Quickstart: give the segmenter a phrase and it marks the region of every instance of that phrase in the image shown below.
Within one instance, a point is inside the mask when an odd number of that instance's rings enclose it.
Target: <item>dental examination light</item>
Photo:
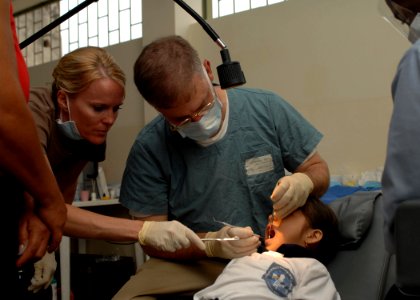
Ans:
[[[189,6],[185,2],[181,0],[173,0],[197,21],[212,39],[222,50],[220,51],[222,59],[222,65],[217,66],[217,70],[221,88],[224,89],[233,87],[241,85],[247,82],[246,81],[244,75],[240,66],[239,62],[235,61],[231,61],[230,55],[226,45],[223,42],[218,35],[208,23]]]
[[[220,83],[222,89],[230,88],[244,84],[246,81],[239,62],[235,61],[231,61],[230,55],[227,47],[210,25],[188,5],[183,0],[173,0],[198,22],[207,33],[221,49],[222,65],[217,66],[217,70]],[[81,10],[94,2],[99,0],[86,0],[81,3],[43,28],[19,44],[21,50],[24,48],[75,14]]]

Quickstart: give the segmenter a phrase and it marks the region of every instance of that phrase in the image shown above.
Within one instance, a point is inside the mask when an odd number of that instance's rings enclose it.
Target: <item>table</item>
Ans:
[[[64,235],[60,244],[60,262],[61,290],[61,300],[70,300],[70,238]],[[120,205],[118,199],[112,199],[108,200],[81,201],[73,202],[73,205],[77,207],[85,208],[101,206],[114,205]],[[142,254],[141,249],[137,243],[135,243],[136,262],[137,266],[142,263],[141,260]],[[80,250],[84,251],[85,245],[85,240],[79,239],[79,252]]]

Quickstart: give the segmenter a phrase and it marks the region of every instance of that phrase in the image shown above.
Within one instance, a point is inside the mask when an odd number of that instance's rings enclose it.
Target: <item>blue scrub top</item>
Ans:
[[[224,225],[214,222],[215,219],[239,226],[251,226],[255,233],[263,236],[268,216],[272,211],[272,203],[269,197],[278,179],[285,175],[285,169],[292,172],[304,161],[320,142],[322,135],[290,105],[277,95],[269,91],[241,88],[228,89],[229,121],[226,135],[217,143],[204,147],[187,138],[183,138],[176,132],[171,131],[167,123],[162,116],[158,116],[142,130],[136,139],[129,155],[121,186],[120,202],[129,209],[143,215],[168,215],[169,220],[177,220],[197,232],[217,231]]]

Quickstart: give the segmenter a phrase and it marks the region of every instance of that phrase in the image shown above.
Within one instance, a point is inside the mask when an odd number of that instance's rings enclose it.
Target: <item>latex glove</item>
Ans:
[[[257,251],[257,249],[260,245],[259,237],[255,235],[250,227],[239,227],[225,226],[217,232],[208,232],[205,237],[208,238],[216,238],[237,237],[241,238],[239,240],[227,241],[207,241],[205,251],[208,257],[217,257],[229,259],[241,257],[249,255]]]
[[[203,251],[205,249],[205,245],[197,235],[189,228],[177,221],[145,221],[138,235],[139,243],[144,246],[150,246],[162,251],[174,252],[175,251],[184,248],[188,248],[192,244],[193,244]]]
[[[278,181],[276,186],[273,191],[271,197],[272,202],[273,200],[273,208],[276,213],[278,218],[283,219],[297,209],[305,204],[307,199],[309,195],[312,191],[314,187],[312,180],[304,173],[293,173],[292,175],[283,177]]]
[[[33,278],[31,280],[31,284],[27,289],[36,293],[42,289],[47,289],[51,283],[54,274],[57,267],[57,263],[55,259],[55,252],[49,253],[47,252],[40,260],[34,263],[34,268],[35,270]]]

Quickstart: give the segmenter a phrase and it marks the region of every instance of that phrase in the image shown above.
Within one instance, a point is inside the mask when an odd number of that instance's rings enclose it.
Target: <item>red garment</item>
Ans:
[[[26,101],[28,101],[29,97],[30,82],[28,69],[25,61],[20,50],[19,44],[16,32],[16,28],[14,19],[13,14],[13,10],[11,2],[10,5],[10,12],[11,28],[13,33],[14,43],[15,50],[19,77],[22,89],[24,93]]]

